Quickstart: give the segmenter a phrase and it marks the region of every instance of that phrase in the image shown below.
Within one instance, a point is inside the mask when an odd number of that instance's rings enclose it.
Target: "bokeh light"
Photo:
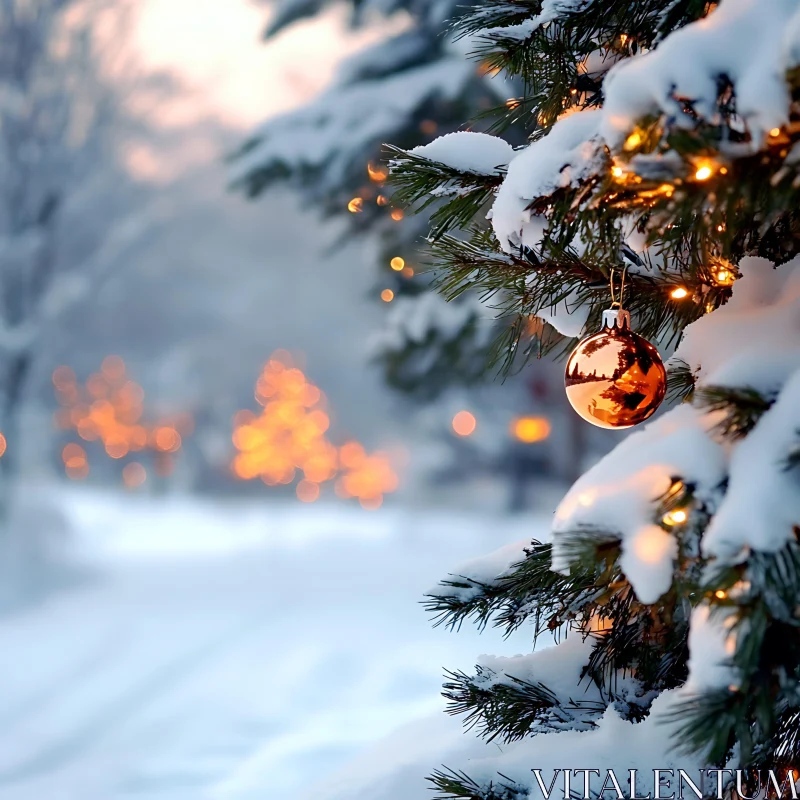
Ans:
[[[468,411],[462,410],[455,414],[452,421],[452,427],[454,432],[459,436],[466,437],[470,435],[475,431],[477,424],[475,416]]]

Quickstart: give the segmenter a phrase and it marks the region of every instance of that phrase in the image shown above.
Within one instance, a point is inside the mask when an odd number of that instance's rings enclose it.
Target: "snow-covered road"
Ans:
[[[442,667],[468,667],[480,651],[511,653],[527,647],[527,636],[502,645],[498,633],[464,630],[458,635],[431,629],[418,602],[424,590],[460,562],[537,531],[537,521],[464,518],[451,514],[412,514],[389,509],[373,514],[340,506],[318,507],[273,504],[221,506],[184,500],[152,501],[97,495],[69,495],[66,506],[79,535],[74,551],[89,570],[87,579],[41,603],[0,620],[0,800],[232,799],[282,800],[329,773],[394,727],[441,707],[439,689]]]

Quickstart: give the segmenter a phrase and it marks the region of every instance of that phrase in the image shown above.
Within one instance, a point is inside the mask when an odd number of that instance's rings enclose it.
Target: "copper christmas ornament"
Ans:
[[[629,312],[612,308],[603,313],[603,330],[582,340],[571,354],[566,366],[565,377],[566,393],[571,405],[582,418],[599,427],[610,429],[628,428],[646,420],[654,413],[664,399],[666,391],[666,371],[658,351],[651,343],[631,330]]]

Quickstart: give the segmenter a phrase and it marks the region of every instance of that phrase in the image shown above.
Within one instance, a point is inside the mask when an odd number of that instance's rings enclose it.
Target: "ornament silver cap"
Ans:
[[[602,321],[602,328],[617,328],[618,330],[631,329],[631,320],[630,313],[626,310],[615,308],[603,310]]]

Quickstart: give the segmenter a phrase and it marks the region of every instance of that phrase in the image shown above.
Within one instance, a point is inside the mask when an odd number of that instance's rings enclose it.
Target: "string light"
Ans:
[[[737,275],[734,269],[730,263],[723,259],[717,259],[712,264],[710,268],[710,273],[715,283],[719,286],[730,286],[735,282]]]
[[[99,442],[110,459],[121,460],[132,453],[150,449],[155,451],[157,460],[162,455],[178,453],[182,444],[182,436],[191,433],[193,421],[189,414],[179,414],[154,424],[143,421],[144,392],[141,386],[127,377],[125,363],[121,357],[112,355],[103,360],[100,370],[89,376],[84,387],[79,387],[74,371],[63,365],[54,370],[52,377],[57,400],[62,407],[55,415],[55,423],[64,430],[74,430],[81,439],[88,442]],[[70,478],[83,480],[88,474],[88,461],[86,453],[80,445],[72,443],[63,452],[65,469]],[[123,468],[123,483],[130,486],[130,481]]]
[[[662,517],[662,523],[670,527],[683,524],[687,521],[688,517],[687,511],[683,509],[675,509],[668,512]]]
[[[413,277],[415,273],[413,268],[409,266],[408,266],[403,269],[402,273],[404,277],[408,278],[412,278]]]
[[[387,454],[378,452],[368,455],[358,442],[349,442],[337,449],[326,436],[331,421],[325,409],[325,398],[320,389],[308,381],[302,371],[294,366],[289,353],[275,351],[256,382],[255,399],[263,407],[259,415],[248,410],[238,411],[234,417],[233,444],[237,451],[231,465],[232,473],[241,480],[260,480],[268,486],[289,485],[299,478],[295,491],[296,496],[303,503],[315,502],[321,495],[321,484],[334,480],[337,496],[357,498],[364,507],[376,508],[383,502],[383,495],[396,490],[399,481]]]
[[[626,151],[630,151],[635,149],[641,145],[642,141],[642,137],[639,131],[635,131],[627,137],[623,147]]]
[[[395,221],[401,221],[404,217],[404,213],[402,209],[393,209],[390,216]]]
[[[359,213],[363,211],[363,198],[359,197],[355,197],[349,201],[347,208],[350,213]]]
[[[391,268],[395,271],[402,271],[405,266],[405,262],[403,258],[398,256],[391,259],[390,264]]]
[[[455,414],[452,420],[452,426],[453,430],[458,436],[465,437],[469,436],[475,431],[477,423],[475,416],[468,411],[462,410]]]
[[[388,198],[383,195],[378,195],[376,201],[377,205],[382,207],[387,205],[389,201]]]
[[[772,128],[769,132],[770,137],[774,138],[779,136],[781,132],[781,131],[779,127],[774,127],[776,128]]]
[[[380,295],[381,299],[382,300],[387,303],[391,302],[394,298],[394,292],[390,289],[387,288],[382,291]]]
[[[713,171],[712,167],[709,163],[705,163],[698,167],[695,173],[695,179],[699,181],[704,181],[708,179],[713,175]]]
[[[715,591],[715,597],[719,599],[724,599],[727,597],[727,593],[725,591],[720,589],[720,590]]]
[[[373,182],[382,183],[388,178],[388,170],[380,166],[374,166],[369,162],[367,166],[368,175]]]
[[[670,292],[670,297],[677,300],[683,299],[689,296],[689,292],[686,288],[681,286],[674,289]]]
[[[613,166],[611,170],[612,174],[615,178],[619,178],[622,177],[623,173],[623,169],[619,166]]]
[[[551,426],[549,421],[543,417],[522,417],[513,421],[511,427],[511,434],[519,441],[527,444],[539,442],[547,439],[551,431]]]

